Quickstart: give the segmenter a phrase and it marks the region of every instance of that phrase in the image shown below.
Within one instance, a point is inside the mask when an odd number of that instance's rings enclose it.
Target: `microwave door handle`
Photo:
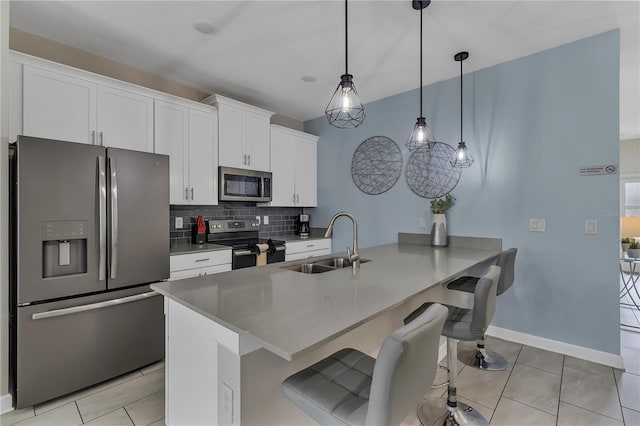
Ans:
[[[113,157],[109,157],[110,178],[111,188],[110,186],[111,204],[110,218],[111,220],[111,252],[110,279],[117,279],[118,255],[118,195],[117,172],[115,159]]]
[[[98,164],[98,188],[99,210],[98,214],[99,224],[99,261],[98,280],[103,282],[106,278],[106,207],[106,196],[106,183],[105,160],[104,156],[98,156],[97,160]]]

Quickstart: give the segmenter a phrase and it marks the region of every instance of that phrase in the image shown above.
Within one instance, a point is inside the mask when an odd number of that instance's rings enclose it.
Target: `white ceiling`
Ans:
[[[269,1],[33,1],[12,0],[10,22],[13,27],[217,93],[245,101],[299,120],[305,120],[321,116],[344,68],[344,1]],[[640,1],[474,1],[435,0],[424,12],[424,84],[428,84],[457,76],[460,67],[452,58],[457,51],[468,50],[471,56],[465,63],[465,72],[473,71],[616,28],[621,28],[621,139],[640,137]],[[410,0],[380,1],[352,0],[349,4],[349,71],[365,103],[419,87],[418,73],[419,13],[412,9]],[[193,25],[198,19],[211,23],[215,30],[210,36],[195,32]],[[305,75],[315,75],[316,82],[308,83],[300,80]]]

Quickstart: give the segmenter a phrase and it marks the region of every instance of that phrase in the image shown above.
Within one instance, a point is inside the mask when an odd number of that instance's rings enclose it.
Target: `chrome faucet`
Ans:
[[[358,269],[360,266],[360,257],[358,249],[358,231],[357,222],[355,218],[352,214],[345,212],[339,212],[332,217],[330,221],[324,236],[326,239],[332,236],[334,223],[338,217],[345,216],[352,220],[353,228],[353,252],[351,252],[351,248],[347,247],[347,254],[348,258],[351,263],[354,270]]]

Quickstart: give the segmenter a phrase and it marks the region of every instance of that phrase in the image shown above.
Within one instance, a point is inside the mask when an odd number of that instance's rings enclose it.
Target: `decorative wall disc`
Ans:
[[[458,183],[461,176],[461,169],[452,167],[450,163],[451,158],[455,155],[455,149],[449,145],[441,142],[436,142],[420,148],[413,152],[408,160],[405,172],[406,181],[412,191],[418,195],[425,198],[432,199],[439,198],[451,192]]]
[[[392,188],[398,180],[402,171],[402,154],[399,147],[392,139],[382,136],[375,136],[367,139],[358,146],[352,158],[351,169],[352,178],[357,187],[366,194],[375,195],[383,193]]]

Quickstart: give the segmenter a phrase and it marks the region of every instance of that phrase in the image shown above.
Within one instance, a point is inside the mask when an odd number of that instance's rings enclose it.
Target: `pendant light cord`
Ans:
[[[348,0],[345,0],[345,74],[348,74],[348,15],[347,4]]]
[[[422,95],[422,85],[423,87],[422,80],[423,68],[422,50],[422,46],[423,18],[423,8],[421,8],[420,13],[420,117],[423,117],[423,113],[422,106],[423,102]]]
[[[460,134],[461,134],[460,138],[460,142],[463,142],[463,103],[462,105],[463,99],[463,60],[461,60],[460,63]]]

